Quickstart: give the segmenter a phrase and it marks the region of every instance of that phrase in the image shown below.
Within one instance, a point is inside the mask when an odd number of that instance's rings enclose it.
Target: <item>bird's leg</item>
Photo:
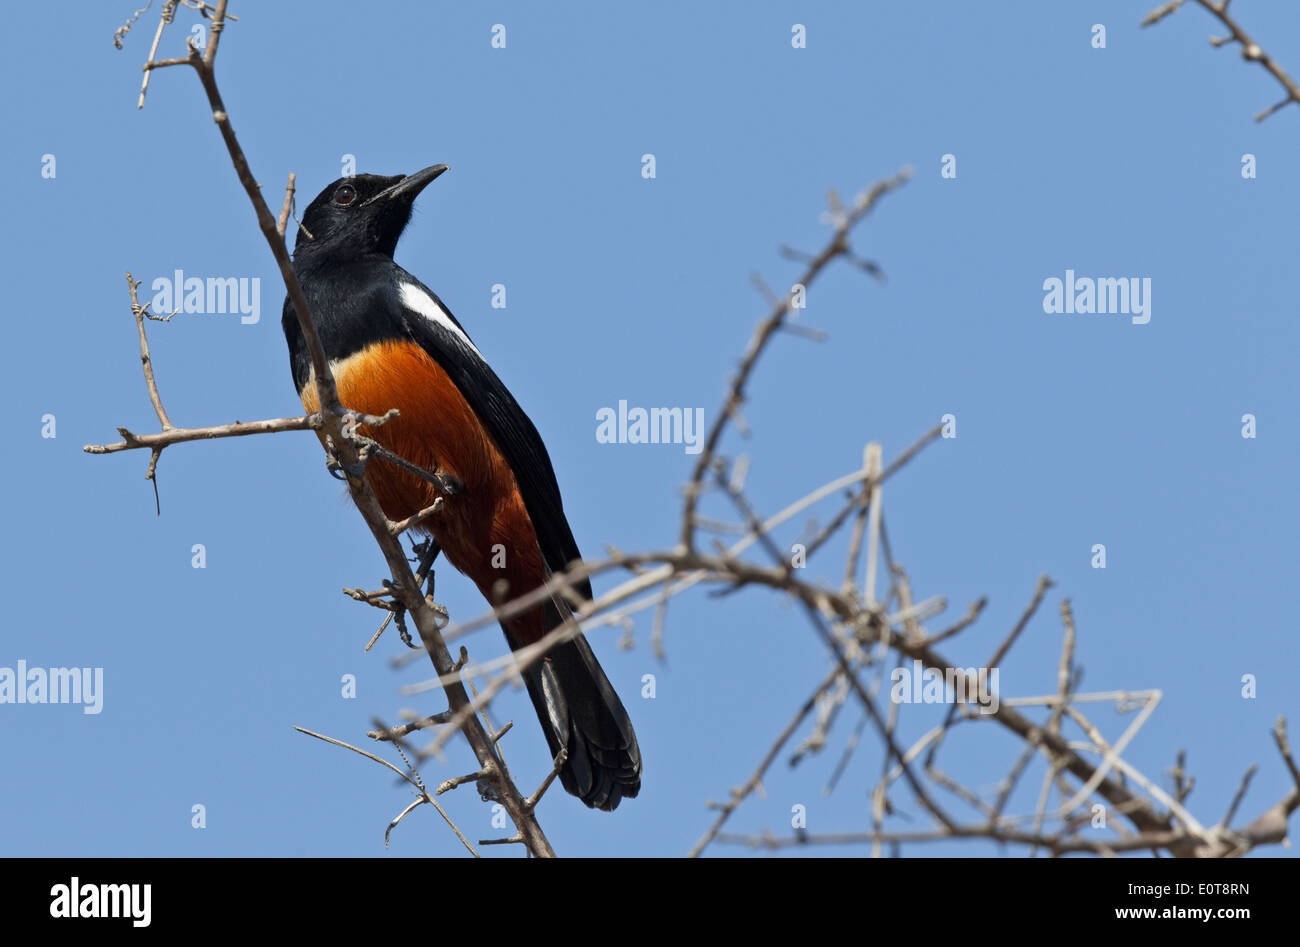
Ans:
[[[413,463],[371,438],[353,431],[347,434],[348,439],[358,446],[363,463],[373,457],[400,468],[435,486],[445,495],[449,497],[457,495],[463,491],[464,483],[459,477],[438,465],[431,471]]]
[[[425,542],[413,544],[412,551],[418,553],[420,557],[415,576],[417,588],[422,588],[427,578],[428,584],[427,596],[431,599],[434,593],[434,575],[432,566],[442,549],[432,534]],[[415,644],[405,624],[405,607],[395,600],[392,616],[396,623],[401,639],[409,648],[418,649],[420,645]],[[440,613],[440,618],[446,619],[445,609],[433,602],[434,609]],[[391,583],[385,581],[386,587]]]
[[[430,535],[428,539],[423,543],[413,545],[413,551],[421,555],[416,572],[417,585],[423,585],[427,576],[428,584],[428,595],[432,596],[434,592],[434,575],[432,571],[432,565],[442,550],[435,536]]]
[[[364,448],[360,451],[358,462],[350,467],[346,467],[339,461],[332,439],[327,437],[325,447],[327,460],[326,467],[331,476],[340,481],[345,481],[350,477],[358,479],[364,476],[366,464],[369,458]]]
[[[327,440],[326,453],[326,464],[327,472],[334,478],[344,482],[347,478],[343,471],[343,467],[333,450],[332,443]]]
[[[438,466],[433,472],[433,476],[437,485],[443,494],[449,497],[455,496],[464,490],[464,482],[455,475]]]
[[[417,585],[423,583],[427,576],[427,590],[426,595],[431,607],[438,616],[439,628],[445,627],[450,618],[446,609],[434,600],[436,572],[432,569],[432,565],[439,555],[441,548],[437,541],[436,536],[431,535],[426,542],[416,574]]]

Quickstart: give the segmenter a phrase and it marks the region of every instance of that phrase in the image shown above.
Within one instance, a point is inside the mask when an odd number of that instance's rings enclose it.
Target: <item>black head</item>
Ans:
[[[437,164],[409,176],[401,175],[389,177],[367,174],[344,177],[327,186],[311,203],[303,214],[295,245],[295,257],[302,255],[356,256],[371,253],[381,253],[391,258],[397,243],[410,218],[414,201],[423,188],[448,169],[446,164]]]

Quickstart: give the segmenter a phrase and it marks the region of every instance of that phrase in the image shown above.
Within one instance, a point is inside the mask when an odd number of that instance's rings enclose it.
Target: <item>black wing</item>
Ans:
[[[450,327],[414,309],[392,292],[384,294],[391,304],[400,308],[398,315],[412,338],[443,368],[489,432],[511,468],[537,535],[542,555],[550,570],[559,572],[581,556],[564,513],[558,483],[546,448],[534,425],[439,298],[421,282],[394,264],[401,281],[426,294],[449,321]],[[586,599],[593,598],[588,578],[574,583],[574,589]]]

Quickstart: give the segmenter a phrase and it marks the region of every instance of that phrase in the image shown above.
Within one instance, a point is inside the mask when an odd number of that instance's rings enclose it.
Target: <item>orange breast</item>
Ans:
[[[544,581],[545,573],[536,534],[508,462],[449,376],[422,348],[410,342],[390,341],[374,345],[332,364],[341,401],[347,408],[379,416],[396,407],[401,415],[376,429],[360,427],[359,431],[427,471],[439,468],[464,482],[463,492],[444,498],[444,509],[417,528],[435,535],[449,563],[470,577],[493,605],[530,591]],[[403,519],[432,504],[439,493],[435,486],[381,459],[370,460],[366,475],[386,515],[393,520]],[[509,622],[511,633],[524,644],[543,635],[544,613],[540,608]],[[319,410],[313,381],[301,393],[307,412]],[[498,594],[498,583],[504,580],[504,598]]]

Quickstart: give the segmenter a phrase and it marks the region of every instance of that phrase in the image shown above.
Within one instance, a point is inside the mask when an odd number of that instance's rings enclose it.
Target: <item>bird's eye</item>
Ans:
[[[333,199],[336,204],[343,206],[352,204],[355,200],[357,195],[355,189],[350,185],[345,184],[336,189]]]

